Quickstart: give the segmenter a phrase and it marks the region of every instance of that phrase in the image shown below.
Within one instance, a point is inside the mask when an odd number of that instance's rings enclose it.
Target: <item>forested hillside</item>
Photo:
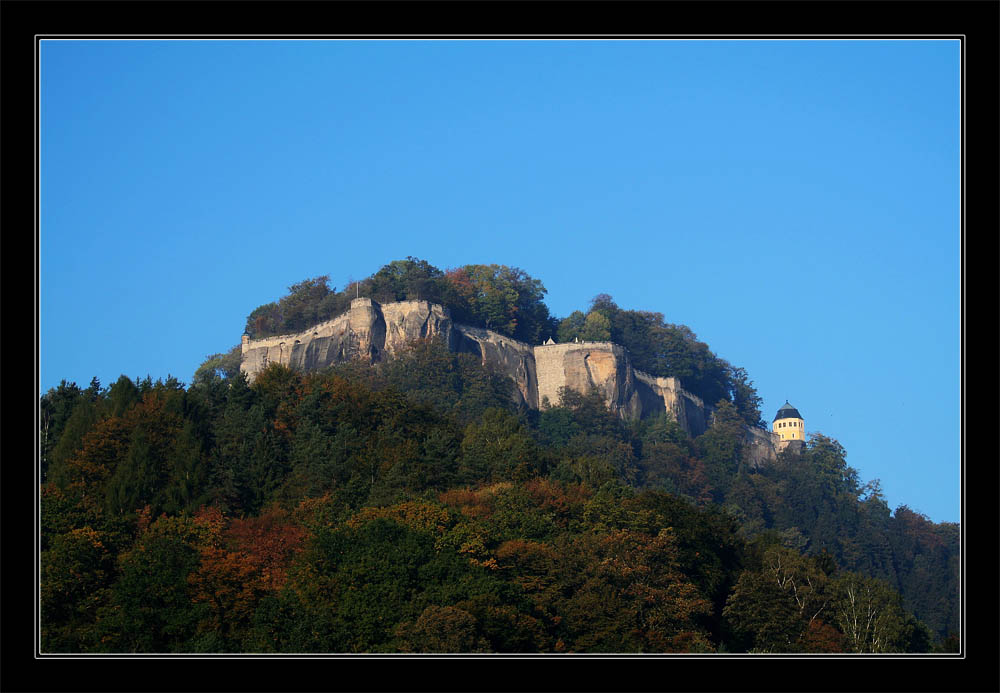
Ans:
[[[247,327],[256,336],[294,330],[338,313],[358,291],[383,301],[423,297],[449,305],[455,316],[535,343],[549,336],[611,339],[626,345],[646,370],[669,375],[687,372],[716,403],[715,421],[704,434],[692,439],[668,417],[627,422],[609,413],[600,397],[565,392],[559,407],[518,411],[510,399],[511,382],[435,341],[416,342],[405,355],[373,367],[354,363],[303,375],[273,364],[250,385],[238,371],[238,350],[208,358],[190,384],[121,378],[110,386],[63,383],[41,397],[41,623],[43,652],[922,652],[958,650],[958,525],[936,524],[902,506],[890,512],[876,482],[863,483],[836,441],[816,433],[803,450],[756,471],[743,461],[743,425],[760,425],[759,399],[747,374],[715,356],[686,327],[667,324],[661,314],[622,310],[606,295],[562,321],[550,318],[540,281],[503,266],[472,266],[444,273],[413,258],[388,265],[359,287],[336,293],[323,277],[293,286],[289,296],[252,312]]]

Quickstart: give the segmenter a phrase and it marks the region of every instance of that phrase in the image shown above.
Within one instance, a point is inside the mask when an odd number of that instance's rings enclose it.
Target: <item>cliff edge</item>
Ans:
[[[514,396],[518,403],[533,409],[558,405],[561,387],[586,395],[595,387],[611,410],[623,418],[640,418],[669,412],[691,437],[702,434],[710,423],[711,410],[698,397],[684,390],[678,379],[652,376],[633,368],[627,349],[611,342],[579,342],[559,344],[530,345],[486,329],[453,323],[448,308],[425,301],[409,301],[380,304],[369,298],[357,298],[346,313],[299,333],[252,340],[244,335],[240,369],[251,379],[273,362],[305,373],[356,358],[372,364],[394,356],[413,340],[440,337],[451,351],[474,354],[499,372],[511,377],[516,385]],[[763,458],[771,456],[762,448],[757,453]],[[760,436],[750,436],[759,445],[764,442]]]

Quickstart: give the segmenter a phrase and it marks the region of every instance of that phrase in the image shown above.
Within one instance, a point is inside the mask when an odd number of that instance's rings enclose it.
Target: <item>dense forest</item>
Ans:
[[[254,336],[292,331],[340,313],[357,292],[383,301],[423,297],[449,305],[457,321],[483,325],[529,342],[577,337],[623,342],[643,370],[680,377],[714,396],[715,416],[707,432],[692,439],[669,417],[626,422],[610,413],[599,396],[565,392],[559,405],[536,412],[515,407],[510,381],[433,340],[417,342],[401,357],[372,367],[352,362],[306,375],[272,364],[250,385],[239,371],[239,349],[207,358],[190,383],[121,377],[107,388],[95,379],[85,389],[65,381],[40,397],[41,559],[42,652],[254,652],[831,653],[949,652],[958,651],[958,525],[936,524],[903,506],[890,511],[876,482],[862,483],[837,441],[815,433],[801,452],[783,453],[768,467],[753,469],[743,458],[744,425],[761,425],[760,401],[746,372],[718,358],[685,327],[667,324],[661,314],[622,310],[605,294],[563,320],[553,319],[542,302],[544,287],[520,270],[492,265],[443,272],[410,257],[337,294],[322,277],[295,285],[284,299],[252,311],[246,327]]]

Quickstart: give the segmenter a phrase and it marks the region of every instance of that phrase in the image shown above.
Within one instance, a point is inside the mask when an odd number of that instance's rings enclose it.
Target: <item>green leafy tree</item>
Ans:
[[[165,512],[172,514],[194,511],[211,501],[209,483],[211,470],[201,440],[196,433],[196,425],[187,419],[176,437],[176,442],[165,456],[165,467],[169,474],[162,495],[162,505]]]
[[[706,432],[697,438],[695,442],[705,467],[712,490],[713,498],[716,502],[722,502],[743,462],[743,421],[733,405],[725,400],[720,400],[716,406],[712,423]]]
[[[953,596],[959,593],[959,558],[959,526],[954,523],[933,523],[925,516],[902,504],[885,523],[884,537],[889,541],[888,550],[894,563],[896,581],[892,583],[901,593],[905,607],[916,614],[941,640],[959,631],[959,603]],[[880,512],[879,519],[886,517]]]
[[[845,573],[834,582],[838,597],[834,611],[836,623],[844,633],[851,651],[858,653],[884,653],[905,651],[908,639],[906,629],[907,618],[902,608],[899,595],[883,581],[849,572]]]
[[[84,652],[93,649],[97,643],[95,628],[98,610],[107,602],[110,585],[115,574],[114,557],[101,533],[88,526],[51,537],[49,548],[41,553],[40,616],[42,653]]]
[[[294,284],[288,288],[289,294],[278,301],[263,305],[254,310],[248,317],[245,332],[253,338],[259,338],[280,334],[286,334],[302,330],[318,322],[325,317],[320,313],[320,305],[333,291],[329,286],[329,275],[325,275],[309,279]]]
[[[711,645],[697,621],[709,608],[708,603],[677,569],[675,541],[669,529],[652,536],[629,530],[610,530],[557,538],[553,545],[520,540],[507,542],[498,551],[499,564],[509,568],[554,631],[556,651],[583,652],[654,652],[711,651]]]
[[[163,517],[149,525],[132,549],[119,558],[119,575],[113,586],[109,603],[102,611],[98,629],[101,636],[100,652],[163,653],[192,651],[199,620],[205,617],[206,607],[192,602],[192,589],[188,579],[200,562],[199,546],[211,542],[217,534],[219,524],[203,518],[174,519]]]
[[[444,273],[424,260],[409,256],[404,260],[393,261],[383,267],[371,277],[366,287],[369,294],[379,302],[387,302],[409,300],[425,300],[433,302],[440,302],[444,291]]]
[[[64,378],[56,388],[52,388],[40,398],[39,407],[40,483],[45,483],[54,448],[59,440],[76,405],[84,400],[82,392],[75,383],[68,383]]]
[[[531,478],[540,471],[541,458],[535,441],[528,431],[524,429],[515,415],[500,409],[488,409],[478,422],[470,424],[466,429],[461,445],[461,458],[459,472],[462,478],[468,482]]]
[[[568,316],[560,321],[557,330],[557,339],[559,343],[565,343],[572,342],[574,338],[578,338],[583,331],[587,316],[581,311],[574,311]]]
[[[446,273],[447,284],[444,299],[457,321],[480,325],[529,343],[538,344],[554,333],[555,324],[542,300],[546,292],[543,284],[520,269],[501,265],[466,265]]]
[[[141,400],[142,394],[138,385],[125,375],[121,375],[117,381],[110,387],[108,395],[109,414],[113,416],[122,416],[138,402]]]
[[[753,652],[793,652],[805,625],[799,617],[798,609],[790,593],[782,588],[771,576],[759,571],[744,571],[739,578],[723,612],[737,638],[740,649]]]
[[[441,637],[442,619],[428,616],[419,627],[415,626],[427,608],[455,606],[479,619],[473,606],[464,606],[475,595],[494,593],[510,604],[514,594],[485,567],[476,566],[460,555],[449,550],[436,551],[434,534],[412,529],[387,518],[377,518],[353,528],[319,530],[290,572],[282,597],[285,613],[291,613],[296,626],[271,630],[279,637],[273,648],[278,651],[370,652],[397,651],[401,645],[399,638],[414,645],[413,638],[425,643],[427,635]],[[483,646],[478,639],[459,636],[459,641],[478,649]],[[468,635],[469,620],[459,617],[456,629]],[[258,621],[257,632],[268,628]],[[483,629],[485,638],[489,639],[488,629]],[[269,609],[282,613],[272,605]]]
[[[599,311],[596,310],[589,313],[579,334],[581,340],[586,341],[604,342],[611,340],[611,325],[610,320]]]
[[[105,401],[99,397],[92,399],[84,395],[74,405],[57,440],[50,439],[50,451],[47,456],[46,479],[50,480],[64,489],[72,477],[71,460],[83,447],[85,437],[105,415]]]
[[[762,401],[753,385],[748,373],[745,368],[729,366],[728,376],[731,400],[740,416],[748,426],[767,430],[767,426],[763,419],[761,411]]]
[[[192,381],[192,385],[204,385],[215,379],[222,379],[227,380],[235,377],[239,373],[242,355],[241,351],[242,347],[238,344],[225,353],[218,353],[208,356],[195,372]]]
[[[686,389],[708,402],[726,399],[736,403],[741,414],[752,421],[754,404],[759,405],[756,393],[743,370],[734,368],[711,352],[707,345],[700,341],[688,326],[667,323],[662,313],[621,309],[608,294],[599,294],[593,299],[586,315],[577,310],[558,323],[557,331],[559,342],[569,342],[576,338],[583,340],[610,341],[625,346],[628,350],[634,367],[657,376],[679,378]]]
[[[480,359],[470,354],[452,353],[440,338],[414,341],[394,359],[384,364],[379,371],[381,378],[376,387],[390,387],[405,393],[414,402],[426,405],[466,423],[478,417],[488,408],[513,408],[513,380],[482,363]]]
[[[698,621],[712,634],[713,642],[721,642],[723,634],[722,611],[743,565],[745,548],[735,521],[717,506],[695,507],[680,497],[663,492],[646,491],[636,494],[622,505],[635,516],[633,526],[648,533],[653,533],[664,527],[671,527],[676,541],[678,568],[711,604],[711,612]]]

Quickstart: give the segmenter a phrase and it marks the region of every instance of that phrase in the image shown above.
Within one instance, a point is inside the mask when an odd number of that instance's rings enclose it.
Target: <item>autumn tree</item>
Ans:
[[[533,278],[521,269],[502,265],[493,264],[489,265],[466,265],[446,272],[447,284],[443,299],[450,308],[456,321],[485,327],[532,344],[539,344],[555,332],[555,324],[542,300],[546,291],[540,280]]]
[[[305,537],[305,529],[290,521],[288,513],[278,508],[271,508],[259,517],[232,519],[221,533],[218,541],[202,543],[199,547],[200,563],[187,578],[193,603],[207,605],[208,609],[196,627],[202,637],[211,638],[219,651],[241,651],[243,640],[249,631],[258,605],[265,597],[276,595],[285,583],[288,567],[301,548]]]
[[[397,646],[400,652],[434,653],[469,653],[489,651],[489,644],[479,633],[477,620],[473,615],[462,609],[452,606],[441,607],[430,604],[414,622],[407,621],[398,625],[394,631],[397,639]]]
[[[654,536],[628,530],[614,530],[598,534],[583,534],[559,539],[552,545],[520,541],[507,542],[497,551],[501,565],[510,566],[517,571],[519,583],[536,602],[554,630],[556,651],[595,652],[641,651],[646,652],[705,651],[712,649],[705,633],[696,623],[697,617],[709,609],[708,603],[677,570],[675,542],[670,531],[665,529]]]

